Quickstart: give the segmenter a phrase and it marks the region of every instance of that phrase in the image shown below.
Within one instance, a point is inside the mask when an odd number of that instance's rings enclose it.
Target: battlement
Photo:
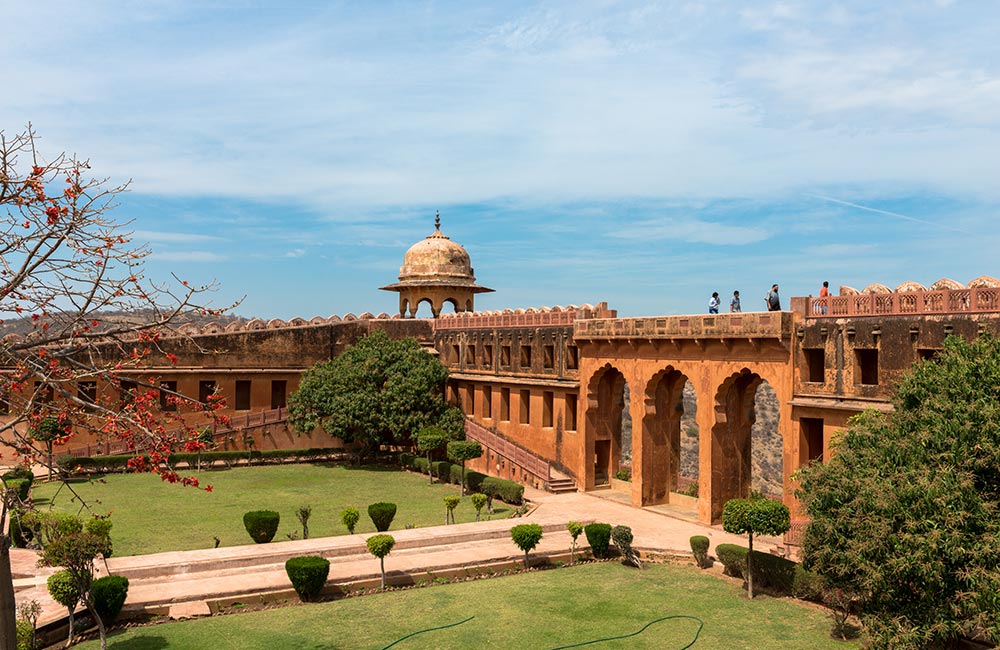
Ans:
[[[915,282],[905,282],[893,290],[881,284],[871,284],[861,291],[842,285],[838,296],[792,298],[792,310],[802,314],[807,318],[832,318],[878,316],[911,316],[992,313],[1000,312],[1000,281],[988,276],[981,276],[964,285],[949,279],[942,279],[934,283],[929,289]]]
[[[636,318],[609,318],[574,321],[574,338],[578,340],[611,339],[724,339],[745,338],[758,339],[762,338],[787,339],[791,336],[793,316],[791,312],[747,312],[731,314],[668,316]]]
[[[501,311],[465,312],[443,315],[434,321],[435,330],[485,328],[528,327],[570,325],[577,319],[585,319],[614,317],[617,312],[608,308],[606,301],[595,305],[585,304],[581,306],[574,305],[532,308],[505,309]]]

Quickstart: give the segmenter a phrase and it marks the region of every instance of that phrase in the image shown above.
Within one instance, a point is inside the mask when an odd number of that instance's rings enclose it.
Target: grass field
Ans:
[[[674,615],[698,617],[705,623],[693,650],[813,650],[858,648],[860,644],[830,639],[830,617],[822,611],[789,599],[761,597],[749,602],[736,581],[725,580],[688,566],[648,565],[643,572],[610,562],[420,589],[131,629],[108,640],[115,650],[158,650],[168,648],[202,648],[244,650],[283,648],[346,649],[381,648],[412,632],[477,617],[463,625],[414,636],[393,647],[399,650],[430,648],[446,650],[480,647],[549,649],[634,632],[656,618]],[[692,641],[699,623],[688,619],[673,619],[651,625],[645,632],[631,638],[587,646],[602,649],[680,649]],[[97,648],[96,641],[80,647]]]
[[[458,486],[436,483],[430,486],[427,477],[388,468],[359,468],[318,464],[302,464],[214,470],[196,473],[202,484],[213,484],[213,493],[167,484],[152,474],[115,474],[89,480],[80,480],[60,489],[60,483],[37,484],[32,491],[38,509],[78,513],[82,505],[68,487],[81,497],[91,511],[101,514],[111,513],[114,554],[121,556],[212,547],[217,536],[224,547],[252,543],[241,521],[246,511],[268,509],[280,512],[281,520],[275,541],[286,540],[289,533],[302,531],[295,513],[299,506],[311,505],[310,538],[347,534],[346,528],[340,523],[340,512],[347,507],[356,507],[362,514],[355,532],[374,532],[374,528],[367,514],[367,505],[377,501],[396,502],[398,510],[390,530],[399,530],[410,524],[419,527],[445,524],[444,496],[459,494]],[[456,523],[475,521],[475,510],[466,496],[455,511]],[[507,517],[511,507],[496,501],[494,517]]]

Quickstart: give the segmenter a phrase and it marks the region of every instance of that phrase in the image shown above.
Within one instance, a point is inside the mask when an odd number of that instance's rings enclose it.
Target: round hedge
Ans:
[[[396,514],[397,508],[396,504],[385,502],[377,502],[368,506],[368,513],[378,532],[383,532],[388,530]]]
[[[126,600],[129,586],[129,580],[123,576],[112,575],[103,577],[93,581],[91,588],[95,609],[105,625],[111,625],[118,616]]]
[[[611,535],[612,525],[604,523],[592,523],[585,526],[584,531],[586,537],[595,558],[604,558],[608,556],[608,551]]]
[[[253,540],[257,543],[268,543],[275,537],[280,520],[280,516],[278,512],[267,510],[251,511],[244,514],[243,520],[245,528]]]
[[[697,564],[699,568],[707,568],[708,564],[708,552],[710,544],[710,540],[707,536],[699,535],[695,535],[690,538],[690,546]]]
[[[325,585],[329,572],[330,563],[327,559],[317,556],[301,556],[288,559],[285,564],[285,569],[294,589],[302,601],[308,602],[317,598]]]

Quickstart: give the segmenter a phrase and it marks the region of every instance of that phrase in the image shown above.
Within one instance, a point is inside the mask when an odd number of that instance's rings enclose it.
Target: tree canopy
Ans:
[[[952,648],[960,636],[977,637],[1000,642],[1000,474],[1000,340],[985,335],[972,343],[950,336],[937,360],[920,363],[900,382],[891,415],[870,411],[855,417],[836,445],[833,459],[800,471],[800,496],[811,519],[803,545],[805,565],[823,575],[830,585],[856,596],[874,648]]]
[[[748,534],[749,551],[747,556],[748,566],[748,597],[753,600],[753,535],[763,535],[778,536],[788,531],[790,527],[790,511],[782,502],[757,495],[744,499],[730,499],[724,506],[722,517],[724,530],[732,534]]]
[[[298,390],[289,399],[290,422],[300,432],[310,432],[320,426],[330,435],[349,443],[360,443],[370,449],[382,444],[409,442],[423,428],[438,422],[449,409],[442,396],[448,374],[446,368],[413,339],[394,340],[382,331],[377,331],[360,340],[335,359],[318,363],[304,373]]]

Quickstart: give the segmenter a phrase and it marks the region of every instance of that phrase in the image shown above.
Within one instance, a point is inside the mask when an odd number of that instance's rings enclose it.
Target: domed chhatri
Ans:
[[[494,291],[476,284],[470,258],[466,250],[442,233],[440,227],[440,216],[437,212],[435,219],[435,232],[408,248],[398,277],[399,282],[380,288],[387,291],[394,291],[400,293],[400,315],[414,317],[421,302],[429,302],[434,318],[439,316],[445,303],[452,303],[456,312],[473,311],[474,294]]]

